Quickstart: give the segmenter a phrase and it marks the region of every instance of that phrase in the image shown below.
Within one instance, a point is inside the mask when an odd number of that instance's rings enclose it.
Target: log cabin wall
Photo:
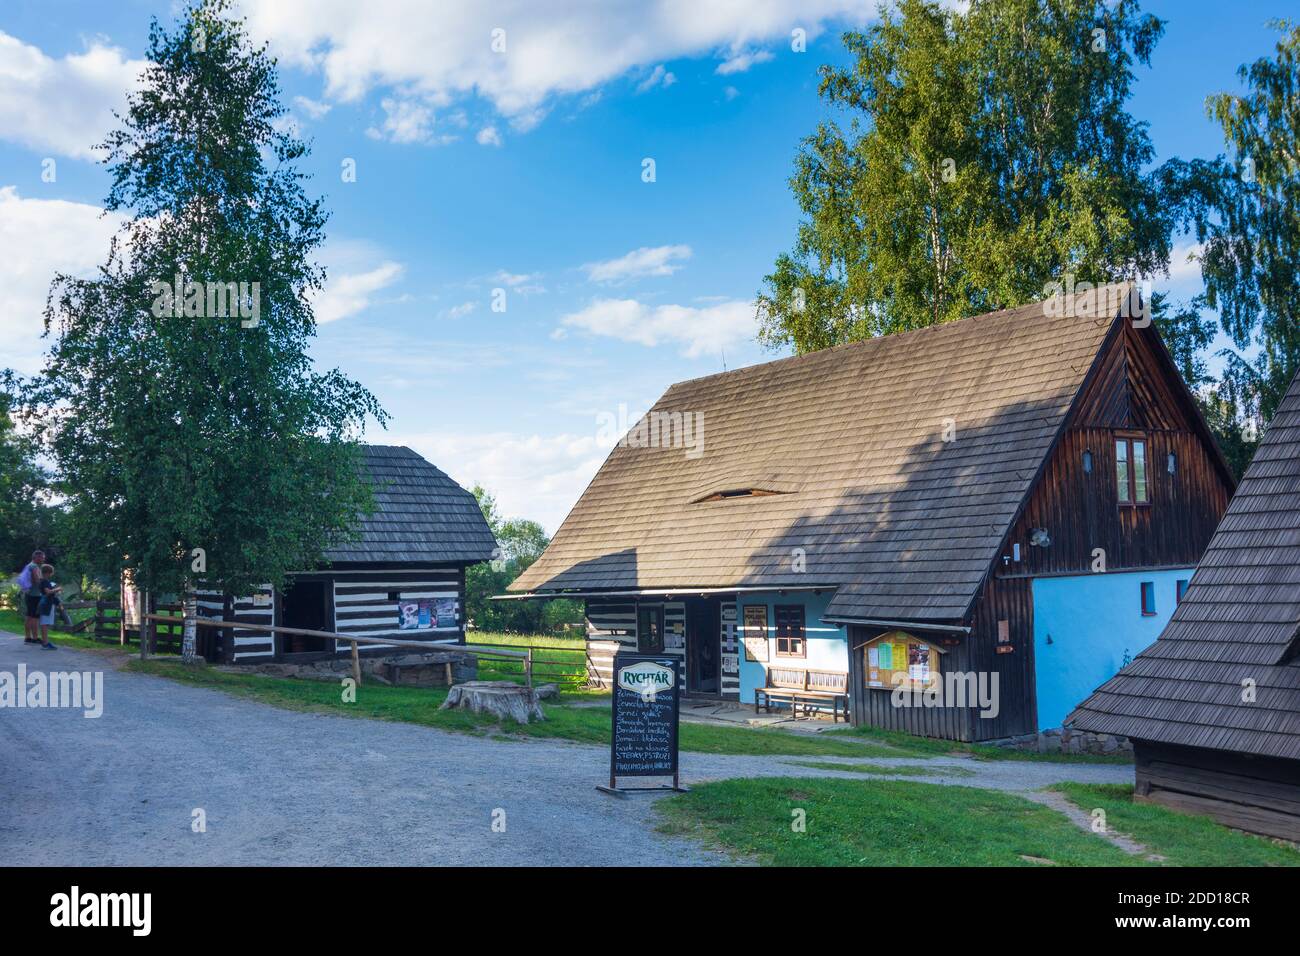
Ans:
[[[335,630],[339,633],[370,637],[391,637],[404,640],[464,641],[465,613],[465,565],[449,563],[412,567],[332,569],[334,596]],[[398,602],[420,600],[455,600],[456,622],[454,626],[402,630],[398,626]],[[383,653],[391,645],[360,645],[360,653]],[[351,654],[351,644],[338,640],[336,653]]]
[[[432,563],[427,565],[338,568],[310,574],[311,579],[327,579],[332,590],[333,606],[332,629],[339,633],[370,637],[391,637],[407,640],[464,641],[465,615],[465,565],[458,563]],[[401,630],[397,624],[399,600],[452,599],[456,601],[456,626],[413,630]],[[235,628],[231,663],[262,663],[282,660],[284,656],[279,637],[267,632]],[[276,594],[269,584],[259,589],[256,596],[246,595],[229,598],[235,622],[265,625],[284,624],[276,617]],[[199,614],[220,619],[227,601],[220,592],[202,589],[195,591]],[[335,651],[293,656],[296,661],[308,661],[352,653],[350,643],[337,641]],[[360,645],[359,654],[382,654],[392,649],[390,644]]]

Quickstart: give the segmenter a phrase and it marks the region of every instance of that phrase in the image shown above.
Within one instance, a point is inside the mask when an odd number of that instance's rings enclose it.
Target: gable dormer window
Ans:
[[[1116,438],[1116,473],[1118,500],[1121,505],[1144,505],[1150,503],[1148,473],[1147,445],[1144,438],[1139,436],[1124,436]]]

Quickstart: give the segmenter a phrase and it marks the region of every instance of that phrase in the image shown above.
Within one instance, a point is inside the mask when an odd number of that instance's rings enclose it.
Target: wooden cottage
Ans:
[[[1072,727],[1127,736],[1135,745],[1137,798],[1210,815],[1230,826],[1300,841],[1300,374],[1265,432],[1260,446],[1195,573],[1182,603],[1157,641],[1081,703],[1069,718]]]
[[[496,543],[474,497],[437,468],[406,446],[362,446],[364,472],[373,486],[375,511],[361,521],[358,540],[327,551],[325,567],[293,574],[283,591],[264,586],[257,594],[235,597],[211,591],[198,591],[199,614],[247,623],[414,640],[464,640],[465,568],[492,557]],[[233,663],[306,661],[350,653],[351,644],[326,639],[235,629],[233,633],[201,630],[212,635],[202,650],[209,659]],[[385,653],[383,645],[362,646],[362,653]]]
[[[613,450],[542,556],[510,587],[515,599],[585,599],[590,650],[598,680],[609,680],[609,655],[620,646],[682,657],[688,694],[744,700],[844,694],[854,722],[959,740],[1004,738],[1059,726],[1075,701],[1157,637],[1228,503],[1232,476],[1133,288],[1109,286],[1041,303],[686,381],[672,386]]]

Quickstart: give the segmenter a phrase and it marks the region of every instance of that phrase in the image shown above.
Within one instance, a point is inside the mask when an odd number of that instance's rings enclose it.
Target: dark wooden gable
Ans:
[[[1231,498],[1233,484],[1229,469],[1154,327],[1135,328],[1130,321],[1119,320],[1090,373],[1059,440],[1012,528],[993,572],[997,577],[1091,572],[1096,548],[1104,549],[1107,570],[1194,565],[1199,560]],[[1150,502],[1145,506],[1120,506],[1116,478],[1115,439],[1126,434],[1146,440]],[[1052,543],[1041,547],[1032,543],[1035,528],[1045,530]],[[1085,469],[1085,454],[1091,458],[1091,471]],[[1015,559],[1014,545],[1020,544],[1020,560]]]
[[[1117,325],[1079,399],[1070,423],[1072,427],[1181,431],[1194,431],[1204,427],[1192,398],[1182,381],[1154,327],[1136,328],[1132,322],[1124,321]]]

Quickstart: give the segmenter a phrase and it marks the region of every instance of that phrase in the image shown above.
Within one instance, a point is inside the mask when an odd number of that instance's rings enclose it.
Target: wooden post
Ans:
[[[528,647],[526,654],[525,665],[526,685],[530,690],[533,685],[533,671],[532,648]]]
[[[354,640],[351,643],[351,652],[353,676],[356,686],[360,687],[362,682],[359,655],[358,642]]]
[[[140,648],[139,657],[142,662],[149,657],[150,631],[155,623],[148,618],[151,613],[149,605],[149,593],[141,591],[138,595],[139,622],[138,631]]]
[[[235,632],[234,627],[220,628],[220,658],[223,664],[234,664]],[[223,593],[223,605],[222,620],[232,620],[234,616],[233,597],[230,593]]]

